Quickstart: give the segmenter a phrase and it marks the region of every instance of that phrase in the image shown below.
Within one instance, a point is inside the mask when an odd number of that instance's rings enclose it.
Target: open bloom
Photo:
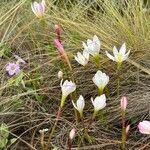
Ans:
[[[123,96],[121,99],[121,108],[124,112],[126,110],[127,104],[128,102],[127,97]]]
[[[83,115],[83,110],[85,106],[85,102],[83,97],[84,96],[80,95],[78,101],[77,99],[76,105],[72,100],[73,105],[75,108],[76,109],[77,109],[80,114],[81,118]]]
[[[100,92],[103,92],[104,89],[107,84],[108,84],[109,80],[109,76],[108,76],[104,73],[99,70],[98,70],[94,76],[93,79],[94,84],[97,86]]]
[[[84,50],[82,55],[79,51],[77,54],[77,56],[75,56],[75,60],[80,64],[84,66],[88,63],[89,59],[89,53],[85,50]]]
[[[31,3],[31,7],[33,12],[38,18],[42,18],[44,16],[45,8],[45,4],[46,6],[45,1],[46,0],[42,0],[42,1],[38,3],[39,2],[34,2],[32,5]]]
[[[120,64],[128,58],[130,51],[130,49],[126,54],[126,47],[125,42],[121,47],[119,51],[118,51],[116,47],[114,45],[113,52],[114,56],[113,56],[106,51],[106,55],[112,60]]]
[[[10,63],[6,66],[6,70],[10,76],[15,75],[13,74],[18,74],[20,71],[20,67],[18,63]]]
[[[138,126],[140,133],[145,134],[150,134],[150,121],[145,120],[143,121],[138,124]]]
[[[99,55],[100,49],[100,45],[101,47],[100,41],[96,35],[94,35],[93,40],[89,39],[88,38],[87,43],[84,43],[83,41],[83,46],[86,51],[90,54],[95,57],[98,55]]]
[[[94,111],[97,112],[102,109],[106,106],[106,97],[104,93],[103,95],[99,96],[97,96],[93,101],[93,98],[91,98],[92,103],[94,107]]]
[[[62,82],[64,81],[62,80],[61,79],[61,84],[60,84],[62,92],[62,96],[66,98],[68,95],[76,90],[76,84],[71,81],[65,80],[63,84]]]

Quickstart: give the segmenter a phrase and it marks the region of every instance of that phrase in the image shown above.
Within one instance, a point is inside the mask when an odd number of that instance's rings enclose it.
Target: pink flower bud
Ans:
[[[54,44],[56,48],[57,48],[60,55],[67,63],[70,68],[71,69],[72,69],[71,66],[70,61],[66,52],[63,47],[63,46],[59,40],[60,39],[54,39]]]
[[[138,124],[138,126],[140,133],[145,134],[150,134],[150,121],[147,121],[145,120],[141,122]]]
[[[129,124],[126,128],[126,133],[127,135],[130,129],[130,126]]]
[[[74,127],[70,132],[69,136],[70,140],[74,140],[72,139],[74,138],[76,133],[76,129]]]
[[[57,35],[57,37],[59,41],[60,43],[61,41],[60,37],[61,33],[61,29],[59,25],[55,25],[54,30],[55,28],[55,32]]]
[[[54,43],[55,47],[59,50],[59,53],[63,54],[64,53],[64,49],[62,45],[58,39],[54,39]]]
[[[126,110],[127,104],[128,102],[127,97],[123,96],[121,99],[121,108],[124,112]]]

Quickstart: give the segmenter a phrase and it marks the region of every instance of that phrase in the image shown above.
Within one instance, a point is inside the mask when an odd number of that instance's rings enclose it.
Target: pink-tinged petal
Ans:
[[[150,134],[150,121],[145,121],[147,120],[140,122],[138,125],[139,131],[143,134]]]
[[[125,111],[128,103],[127,97],[123,96],[121,99],[121,108],[124,112]]]
[[[76,133],[76,129],[74,128],[70,131],[69,136],[70,140],[74,140],[72,139],[74,138]]]
[[[130,129],[130,125],[129,124],[126,128],[126,134],[128,134]]]
[[[11,76],[20,72],[20,68],[19,64],[15,63],[10,63],[6,66],[6,70],[10,76]]]

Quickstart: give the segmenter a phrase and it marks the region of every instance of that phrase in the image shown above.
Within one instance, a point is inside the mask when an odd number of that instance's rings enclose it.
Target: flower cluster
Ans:
[[[88,54],[92,55],[95,58],[99,57],[100,47],[101,49],[101,43],[99,39],[95,34],[93,38],[94,39],[88,39],[86,43],[83,42],[83,48],[84,46],[83,54],[82,54],[79,52],[78,51],[77,56],[75,56],[75,60],[80,64],[84,66],[88,63],[89,59],[89,55]],[[127,59],[130,53],[130,49],[126,54],[126,47],[125,42],[121,47],[119,51],[117,50],[116,46],[114,46],[113,51],[114,56],[113,56],[106,51],[106,55],[109,56],[107,57],[114,61],[117,62],[118,65],[122,65],[120,64]]]

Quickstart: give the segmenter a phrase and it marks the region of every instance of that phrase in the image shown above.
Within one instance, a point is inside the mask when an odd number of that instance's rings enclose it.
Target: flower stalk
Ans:
[[[127,131],[126,133],[125,119],[125,113],[128,101],[127,100],[127,96],[126,98],[125,96],[121,98],[121,104],[120,102],[121,106],[121,110],[122,122],[122,139],[121,137],[122,141],[122,150],[125,150],[126,137]]]

